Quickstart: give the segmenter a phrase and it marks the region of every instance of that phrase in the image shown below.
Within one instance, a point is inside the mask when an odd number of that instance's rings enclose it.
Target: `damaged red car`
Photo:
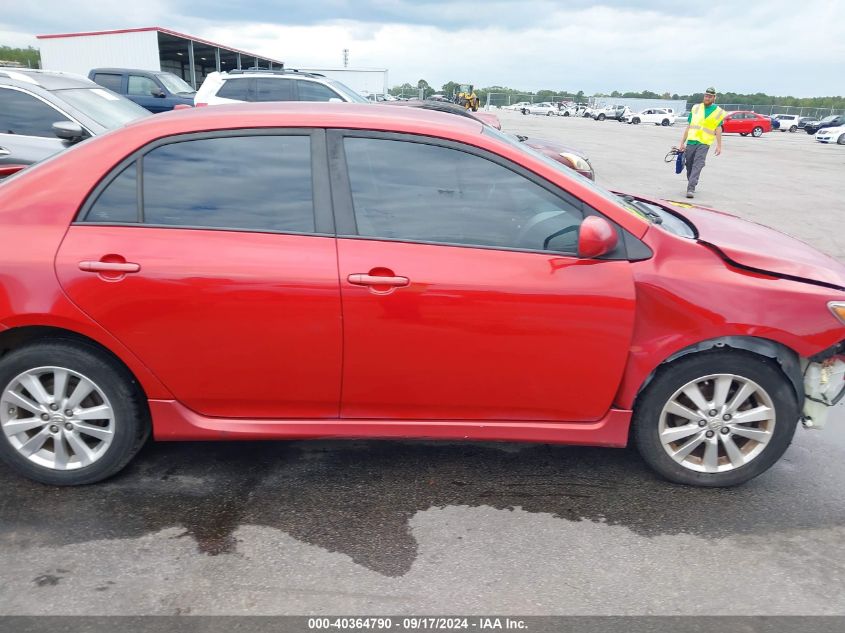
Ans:
[[[512,138],[472,119],[423,110],[336,104],[291,103],[226,106],[162,114],[88,141],[2,181],[0,195],[0,457],[19,473],[45,483],[67,485],[95,482],[121,471],[145,441],[366,437],[520,441],[623,447],[631,440],[654,471],[675,482],[706,486],[738,485],[767,470],[783,455],[799,423],[817,428],[843,420],[845,357],[845,265],[783,234],[714,210],[610,193]]]

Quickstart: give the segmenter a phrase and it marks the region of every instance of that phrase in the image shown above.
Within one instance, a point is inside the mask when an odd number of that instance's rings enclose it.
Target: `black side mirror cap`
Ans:
[[[60,121],[52,124],[52,129],[55,135],[60,139],[75,143],[87,138],[88,134],[78,123],[67,121]]]

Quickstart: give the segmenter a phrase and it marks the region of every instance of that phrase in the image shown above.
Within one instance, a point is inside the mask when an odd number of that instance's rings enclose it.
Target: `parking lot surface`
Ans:
[[[649,471],[634,451],[538,445],[355,441],[151,444],[119,476],[100,484],[66,490],[27,482],[0,465],[0,614],[485,614],[844,614],[845,598],[845,428],[820,431],[799,430],[785,457],[768,472],[739,489],[703,490],[668,484]],[[821,146],[805,133],[774,133],[759,138],[725,136],[723,156],[709,156],[696,201],[778,228],[845,261],[841,185],[845,147]],[[686,184],[662,158],[683,130],[576,119],[532,117],[498,111],[506,131],[558,140],[584,150],[595,166],[600,184],[621,191],[681,199]]]

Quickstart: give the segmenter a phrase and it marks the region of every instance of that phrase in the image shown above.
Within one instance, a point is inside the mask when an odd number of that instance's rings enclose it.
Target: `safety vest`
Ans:
[[[693,106],[691,110],[691,120],[689,126],[689,130],[687,141],[697,141],[703,144],[708,145],[712,144],[715,138],[716,130],[726,116],[726,112],[718,106],[712,111],[708,117],[704,116],[705,107],[701,103]]]

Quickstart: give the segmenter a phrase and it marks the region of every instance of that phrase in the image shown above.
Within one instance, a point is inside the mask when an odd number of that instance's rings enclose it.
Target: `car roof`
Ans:
[[[100,86],[80,75],[51,71],[11,68],[0,68],[0,82],[20,86],[38,86],[47,90],[55,90],[77,88],[91,88]]]
[[[392,107],[381,104],[303,102],[264,102],[211,106],[167,112],[130,123],[124,129],[140,130],[150,127],[164,135],[196,132],[205,130],[274,127],[343,128],[366,129],[437,135],[442,131],[450,135],[479,135],[485,126],[477,119],[415,107]]]
[[[169,71],[160,71],[145,69],[110,67],[102,67],[100,68],[94,68],[88,72],[101,73],[128,73],[151,74],[161,74]]]

